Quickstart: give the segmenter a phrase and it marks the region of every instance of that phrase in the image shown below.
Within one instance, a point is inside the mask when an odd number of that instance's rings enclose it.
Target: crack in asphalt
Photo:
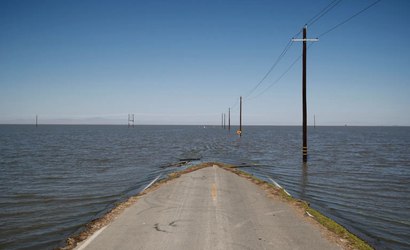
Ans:
[[[170,233],[168,231],[164,230],[159,227],[159,223],[156,223],[154,226],[155,230],[159,232]]]

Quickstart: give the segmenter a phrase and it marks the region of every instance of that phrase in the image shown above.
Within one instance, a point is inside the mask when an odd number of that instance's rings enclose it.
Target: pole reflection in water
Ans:
[[[301,188],[300,193],[300,197],[303,201],[306,197],[305,195],[306,191],[306,187],[308,184],[308,164],[307,162],[303,162],[302,165],[301,186],[299,187]]]

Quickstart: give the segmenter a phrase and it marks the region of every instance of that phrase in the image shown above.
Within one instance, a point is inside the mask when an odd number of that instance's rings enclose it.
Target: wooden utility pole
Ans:
[[[230,132],[231,127],[230,114],[230,107],[228,110],[228,129]]]
[[[240,126],[238,132],[239,136],[242,136],[242,96],[240,96]]]
[[[314,128],[316,128],[316,123],[315,114],[314,117]]]
[[[135,121],[135,115],[133,114],[128,114],[128,128],[133,127],[134,129]]]
[[[307,148],[307,108],[306,87],[306,70],[307,48],[306,46],[307,42],[315,42],[319,40],[317,39],[307,39],[307,26],[305,25],[303,29],[303,39],[292,39],[292,42],[293,41],[303,42],[303,57],[302,78],[302,95],[303,125],[303,150],[302,148],[303,156],[303,162],[307,162],[307,155],[308,157]]]

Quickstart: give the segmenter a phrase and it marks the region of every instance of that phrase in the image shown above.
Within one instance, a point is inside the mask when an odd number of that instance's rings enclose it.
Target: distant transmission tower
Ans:
[[[128,128],[130,127],[134,127],[135,123],[134,116],[136,115],[132,114],[128,114]]]

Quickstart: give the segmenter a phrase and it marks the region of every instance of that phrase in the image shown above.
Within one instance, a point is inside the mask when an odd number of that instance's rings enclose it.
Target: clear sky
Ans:
[[[301,125],[301,60],[282,79],[261,95],[257,95],[275,81],[301,53],[303,44],[295,42],[264,82],[248,97],[249,92],[262,79],[294,34],[299,32],[305,23],[329,4],[332,0],[208,1],[124,1],[26,0],[14,1],[0,0],[0,123],[33,123],[37,113],[41,123],[96,123],[127,124],[127,113],[135,113],[137,124],[220,124],[221,114],[233,106],[231,123],[238,124],[239,117],[237,101],[240,95],[244,95],[244,125]],[[384,0],[321,38],[320,34],[371,4],[375,0],[344,0],[307,29],[309,38],[319,37],[320,41],[308,48],[308,123],[312,124],[314,114],[318,125],[410,125],[410,31],[410,0]]]

